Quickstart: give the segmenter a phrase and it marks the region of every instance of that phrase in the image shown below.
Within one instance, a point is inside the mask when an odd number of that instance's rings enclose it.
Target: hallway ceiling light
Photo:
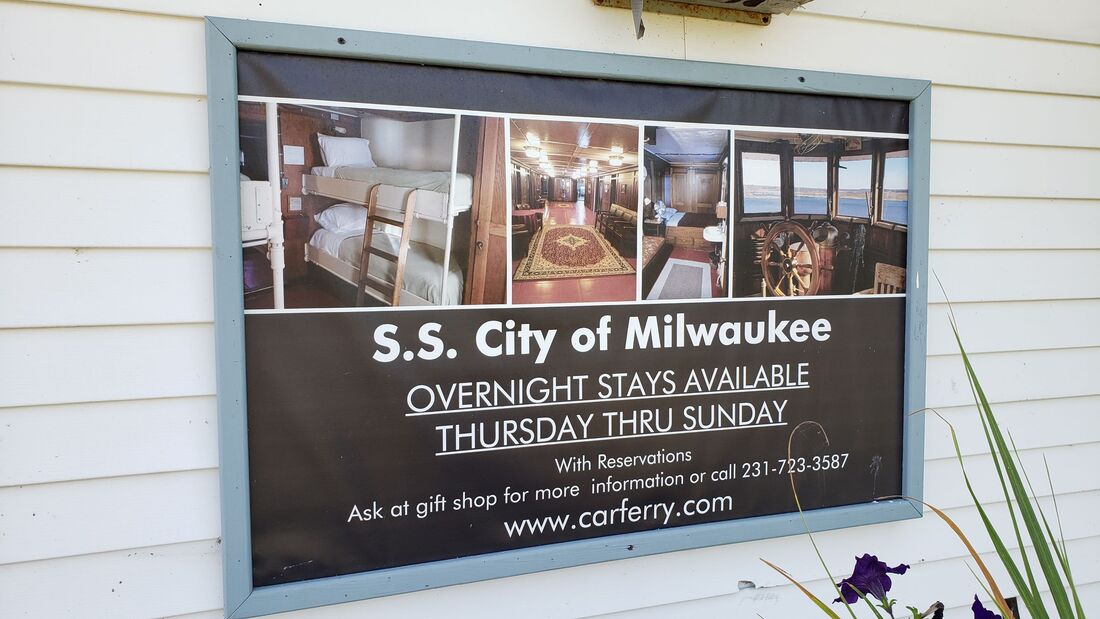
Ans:
[[[622,157],[616,156],[612,156],[609,160],[609,164],[615,167],[620,166],[624,163]]]
[[[539,161],[545,163],[549,161],[549,158],[547,153],[543,151],[538,154]]]
[[[536,147],[540,146],[541,141],[537,134],[533,132],[527,132],[525,137],[528,143],[529,144]]]
[[[529,145],[525,147],[525,151],[526,155],[530,158],[538,158],[540,155],[540,149],[535,146]]]
[[[624,148],[621,146],[612,146],[611,149],[612,154],[617,155],[622,155],[624,152]]]
[[[595,160],[589,160],[588,163],[588,167],[593,170],[597,169],[598,165],[597,161]]]

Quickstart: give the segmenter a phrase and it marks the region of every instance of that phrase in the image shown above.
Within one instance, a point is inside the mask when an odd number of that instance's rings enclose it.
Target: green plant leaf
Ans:
[[[997,454],[989,428],[984,416],[979,410],[978,418],[981,423],[983,434],[986,440],[1006,505],[1027,579],[1027,588],[1021,583],[1014,581],[1022,601],[1036,619],[1047,619],[1049,616],[1044,607],[1022,536],[1016,515],[1012,497],[1005,479],[1000,459]],[[970,385],[972,394],[976,403],[978,399],[977,394],[972,385]],[[975,494],[971,492],[972,498],[976,505],[978,500]],[[960,467],[964,467],[960,456]],[[987,529],[993,531],[986,523]]]
[[[1078,617],[1084,618],[1083,610],[1072,575],[1065,546],[1065,542],[1059,518],[1059,536],[1055,537],[1043,510],[1026,469],[1020,468],[1030,492],[1032,501],[1041,519],[1048,538],[1065,576],[1074,602],[1076,612]],[[1057,514],[1057,502],[1050,477],[1048,464],[1044,454],[1044,464],[1046,468],[1048,482],[1050,485],[1051,495]],[[1019,451],[1010,432],[1008,436],[1014,454],[1019,459]]]
[[[1037,593],[1033,595],[1030,591],[1010,553],[990,519],[986,510],[977,497],[968,474],[966,470],[954,426],[936,411],[932,411],[948,426],[952,442],[968,493],[969,493],[997,553],[1018,592],[1018,596],[1030,613],[1036,619],[1048,619],[1048,615],[1043,607],[1043,602]],[[991,598],[1000,606],[1001,595],[995,596],[990,593]],[[1007,611],[1007,607],[1001,607],[1002,612]],[[1025,552],[1021,541],[1021,553]]]
[[[970,541],[960,528],[948,515],[938,508],[922,500],[909,497],[903,497],[920,503],[930,509],[946,523],[961,540],[985,578],[991,592],[991,598],[1005,616],[1011,618],[1012,614],[1006,601],[991,573]]]
[[[1061,555],[1064,561],[1064,568],[1073,596],[1079,619],[1085,619],[1085,615],[1078,594],[1072,574],[1068,553],[1064,536],[1064,530],[1061,523],[1060,513],[1057,500],[1057,496],[1054,491],[1049,465],[1045,453],[1044,455],[1044,466],[1055,512],[1055,517],[1058,525],[1059,535],[1061,542]]]
[[[1070,619],[1074,617],[1066,591],[1066,587],[1062,580],[1045,536],[1024,486],[1015,460],[992,412],[991,407],[963,345],[956,325],[952,318],[952,328],[960,350],[969,381],[978,397],[979,409],[989,425],[990,433],[994,440],[997,454],[1002,458],[1005,473],[1020,511],[1020,516],[1023,521],[1058,612],[1058,616],[1064,619]]]

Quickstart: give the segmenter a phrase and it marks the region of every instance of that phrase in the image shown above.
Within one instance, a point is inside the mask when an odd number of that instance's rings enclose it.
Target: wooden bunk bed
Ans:
[[[303,175],[303,194],[310,197],[308,208],[312,228],[305,255],[306,260],[356,288],[356,305],[364,305],[368,296],[386,305],[454,305],[462,303],[464,273],[452,259],[454,217],[470,209],[472,181],[468,175],[378,168],[345,171],[344,179],[329,170],[314,168],[315,174]],[[366,209],[366,226],[362,233],[334,233],[316,225],[316,215],[336,204],[358,205]],[[404,182],[406,186],[374,182],[383,179]],[[452,197],[452,186],[460,192]]]

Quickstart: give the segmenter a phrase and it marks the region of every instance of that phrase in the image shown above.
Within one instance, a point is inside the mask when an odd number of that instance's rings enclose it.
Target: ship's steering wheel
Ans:
[[[800,224],[790,221],[776,223],[767,233],[763,242],[760,261],[764,283],[767,289],[767,294],[774,296],[811,296],[817,293],[820,283],[821,266],[817,246],[810,231]]]

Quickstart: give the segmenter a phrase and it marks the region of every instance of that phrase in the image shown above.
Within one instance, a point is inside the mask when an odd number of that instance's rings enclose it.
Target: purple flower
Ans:
[[[1002,619],[1002,617],[987,609],[983,606],[976,595],[974,597],[974,602],[971,608],[974,614],[974,619]]]
[[[845,602],[849,604],[855,604],[860,598],[860,594],[872,596],[882,602],[886,602],[886,593],[890,590],[892,583],[888,574],[895,574],[902,575],[910,568],[907,564],[901,564],[892,568],[878,560],[877,556],[865,554],[861,557],[857,557],[855,567],[851,576],[843,580],[837,585]],[[842,598],[836,598],[833,603],[840,602]]]

